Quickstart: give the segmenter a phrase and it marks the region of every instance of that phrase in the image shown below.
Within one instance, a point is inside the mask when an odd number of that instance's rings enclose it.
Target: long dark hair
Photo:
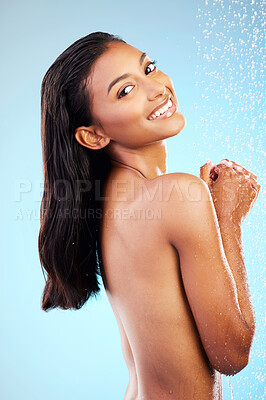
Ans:
[[[100,253],[97,249],[98,241],[98,228],[101,215],[100,188],[110,168],[109,160],[104,150],[91,150],[79,144],[74,135],[75,129],[80,126],[88,126],[94,121],[90,109],[90,95],[86,87],[86,80],[94,63],[108,48],[108,43],[115,41],[125,42],[118,36],[102,32],[94,32],[78,40],[65,50],[55,61],[48,70],[43,79],[41,91],[41,133],[44,173],[44,189],[41,206],[40,228],[38,240],[38,247],[41,266],[46,280],[42,298],[42,309],[46,311],[53,308],[70,309],[80,309],[91,296],[96,296],[100,290],[98,278],[100,274],[99,261]]]

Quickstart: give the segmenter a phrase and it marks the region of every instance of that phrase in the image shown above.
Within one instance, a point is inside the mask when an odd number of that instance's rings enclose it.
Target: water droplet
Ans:
[[[194,102],[193,107],[199,116],[195,129],[196,135],[193,139],[193,147],[201,159],[211,158],[214,163],[221,157],[231,159],[242,164],[258,176],[258,182],[263,180],[265,149],[264,151],[265,112],[263,107],[265,95],[264,58],[264,11],[260,1],[250,0],[217,0],[209,1],[205,0],[197,10],[197,17],[198,31],[194,38],[197,51],[198,64],[195,73],[196,80],[195,91],[199,100]],[[243,225],[243,240],[246,264],[251,290],[251,295],[255,305],[259,323],[263,315],[263,274],[261,266],[265,261],[265,252],[263,244],[265,230],[261,222],[262,218],[263,199],[259,204],[255,204],[254,209]],[[262,323],[254,339],[252,371],[242,378],[237,376],[233,380],[237,398],[250,399],[260,398],[261,392],[261,379],[256,376],[260,374],[259,367],[263,361],[263,345],[259,345],[263,339]],[[231,392],[231,399],[234,399],[232,385],[226,376]]]

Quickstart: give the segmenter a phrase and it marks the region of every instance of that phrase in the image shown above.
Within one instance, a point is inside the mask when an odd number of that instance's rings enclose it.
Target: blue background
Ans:
[[[258,200],[244,223],[243,236],[245,259],[257,321],[257,329],[249,364],[241,373],[229,378],[223,377],[224,399],[262,399],[264,370],[263,359],[263,316],[264,312],[263,285],[264,245],[265,227],[263,223],[264,181],[263,177],[265,149],[263,135],[266,126],[263,111],[265,107],[263,59],[262,1],[251,0],[177,1],[172,0],[143,2],[107,1],[15,1],[1,2],[0,32],[1,50],[1,91],[0,95],[1,153],[1,234],[0,305],[1,376],[0,397],[4,400],[84,399],[95,400],[122,400],[128,381],[128,375],[121,351],[118,327],[103,289],[98,300],[89,301],[80,311],[56,310],[46,314],[40,309],[40,301],[44,283],[37,251],[37,240],[39,229],[39,211],[43,184],[40,132],[40,85],[45,72],[57,56],[75,40],[93,31],[104,31],[120,35],[124,40],[155,58],[158,66],[172,78],[181,110],[188,121],[180,136],[168,140],[168,172],[181,171],[198,175],[200,166],[209,158],[216,164],[224,157],[237,161],[256,174],[262,187]]]

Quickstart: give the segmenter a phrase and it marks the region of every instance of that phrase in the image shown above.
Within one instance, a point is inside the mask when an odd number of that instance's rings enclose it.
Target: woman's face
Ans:
[[[104,134],[114,142],[129,148],[135,148],[173,136],[179,133],[185,125],[185,118],[179,111],[176,97],[171,79],[153,65],[149,57],[134,47],[120,42],[110,43],[107,50],[95,63],[88,81],[88,86],[92,100],[91,109],[94,122],[100,124]],[[171,107],[158,117],[158,111],[156,118],[150,116],[165,104]],[[169,97],[173,104],[169,103]]]

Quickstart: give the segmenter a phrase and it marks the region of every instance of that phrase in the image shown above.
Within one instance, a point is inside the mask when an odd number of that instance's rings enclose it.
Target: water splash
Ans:
[[[234,400],[235,399],[233,391],[233,387],[230,380],[228,376],[226,376],[226,380],[231,391],[231,399]]]
[[[207,140],[211,132],[213,141],[219,144],[218,149],[223,151],[219,157],[229,156],[239,156],[239,152],[243,151],[242,160],[249,164],[251,160],[250,153],[256,152],[260,164],[264,165],[265,152],[263,148],[263,138],[265,114],[265,102],[264,98],[265,88],[264,62],[265,58],[263,53],[264,45],[263,19],[264,15],[262,2],[254,1],[246,2],[238,0],[225,1],[221,0],[214,1],[205,1],[205,7],[198,8],[198,24],[200,31],[195,39],[198,50],[197,54],[199,61],[196,73],[197,80],[196,85],[201,93],[201,102],[194,104],[195,108],[201,112],[200,120],[201,124],[196,128],[203,133],[204,144],[216,153],[216,147],[211,148],[211,143]],[[204,156],[203,152],[199,150],[199,157]]]
[[[202,165],[210,158],[215,164],[225,157],[243,165],[257,175],[261,188],[259,197],[254,207],[243,226],[243,240],[246,266],[250,285],[252,301],[255,307],[257,327],[248,367],[232,378],[225,377],[234,400],[233,385],[236,399],[261,399],[264,391],[263,375],[260,371],[263,367],[264,341],[263,319],[264,311],[263,293],[264,289],[263,282],[265,260],[264,239],[265,235],[264,212],[266,182],[265,177],[265,141],[264,137],[265,127],[265,50],[265,1],[257,0],[205,0],[198,8],[197,19],[198,23],[194,39],[197,50],[197,68],[195,72],[196,80],[194,110],[198,118],[194,128],[196,135],[193,145],[197,150]],[[194,169],[198,171],[199,165],[193,164]]]

